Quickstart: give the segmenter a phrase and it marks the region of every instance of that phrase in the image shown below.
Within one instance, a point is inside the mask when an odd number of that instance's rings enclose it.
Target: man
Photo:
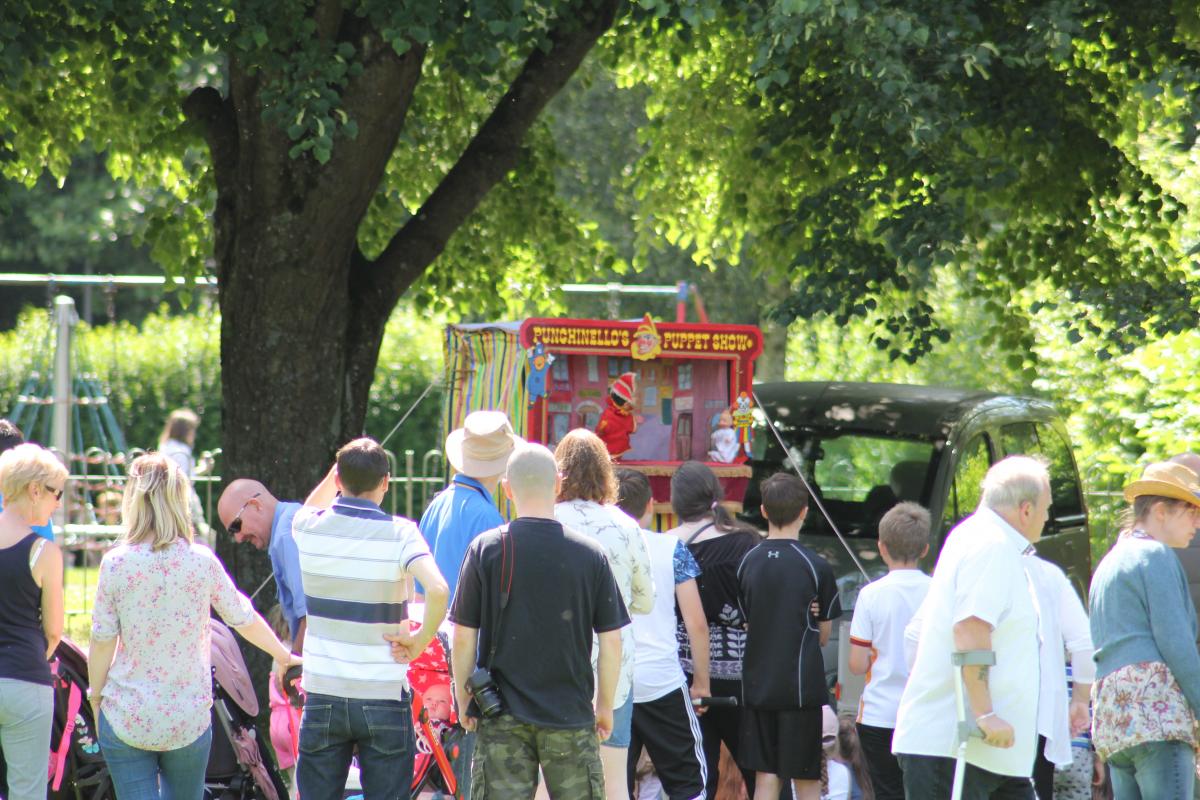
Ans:
[[[620,629],[631,622],[602,547],[591,539],[566,529],[554,519],[554,504],[561,482],[552,453],[541,445],[522,444],[510,456],[502,485],[506,496],[515,504],[517,517],[511,525],[481,534],[469,547],[459,577],[453,608],[452,668],[456,698],[463,727],[478,731],[472,778],[473,792],[490,800],[528,800],[536,790],[540,766],[550,797],[603,799],[605,782],[597,742],[612,734],[614,697],[621,659]],[[478,688],[477,668],[486,668],[498,690],[502,707],[479,719],[489,705],[487,696],[473,698],[467,680]],[[593,707],[593,676],[590,659],[593,631],[599,637],[598,686]]]
[[[352,757],[357,748],[362,789],[366,800],[394,800],[410,793],[414,757],[412,719],[406,664],[426,649],[445,615],[449,592],[416,525],[410,520],[389,515],[379,506],[388,491],[389,465],[386,453],[375,440],[365,437],[349,442],[338,451],[335,465],[294,516],[293,527],[308,612],[308,631],[303,648],[306,701],[299,737],[297,788],[305,800],[341,800]],[[409,574],[420,580],[427,590],[421,626],[410,631],[405,602]],[[394,661],[389,641],[400,646]]]
[[[249,479],[236,479],[228,485],[218,500],[217,514],[223,526],[238,543],[249,543],[260,550],[266,549],[272,566],[278,600],[291,635],[293,652],[302,652],[306,628],[307,611],[302,587],[298,555],[292,534],[292,525],[295,514],[301,507],[300,503],[278,501],[260,481]]]
[[[915,663],[900,702],[892,748],[903,767],[905,796],[911,799],[950,798],[957,751],[956,668],[950,659],[953,651],[994,651],[995,667],[968,666],[962,669],[968,716],[983,734],[969,741],[963,798],[1033,799],[1030,777],[1035,757],[1039,666],[1038,615],[1021,555],[1039,540],[1048,515],[1050,492],[1048,473],[1043,463],[1025,456],[1012,456],[992,465],[983,481],[980,508],[950,532],[937,564],[921,611],[922,623]]]
[[[458,573],[468,546],[480,533],[500,526],[504,521],[495,504],[493,496],[513,447],[523,440],[516,436],[506,415],[499,411],[475,411],[467,416],[462,427],[451,432],[445,442],[446,457],[457,473],[446,488],[433,499],[421,518],[419,527],[429,544],[438,567],[448,584],[452,597],[456,587]]]
[[[0,454],[26,441],[21,430],[8,419],[0,418]],[[33,526],[32,531],[48,541],[54,541],[53,524]],[[0,511],[3,507],[3,497],[0,495]]]

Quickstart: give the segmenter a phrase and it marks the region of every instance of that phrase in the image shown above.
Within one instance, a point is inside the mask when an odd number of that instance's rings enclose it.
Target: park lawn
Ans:
[[[85,567],[67,567],[64,581],[65,631],[65,637],[70,639],[86,651],[90,642],[91,612],[94,601],[99,566]]]

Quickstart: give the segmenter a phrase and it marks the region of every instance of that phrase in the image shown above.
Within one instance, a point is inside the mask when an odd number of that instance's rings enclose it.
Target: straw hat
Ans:
[[[1153,496],[1185,501],[1200,508],[1200,479],[1195,472],[1180,464],[1167,462],[1161,462],[1148,465],[1141,478],[1130,483],[1124,490],[1125,499],[1131,502],[1138,496]]]
[[[472,477],[487,477],[504,473],[509,456],[517,444],[523,443],[524,439],[516,435],[505,413],[498,411],[474,411],[467,416],[462,427],[451,432],[447,438],[445,446],[446,457],[457,471]]]

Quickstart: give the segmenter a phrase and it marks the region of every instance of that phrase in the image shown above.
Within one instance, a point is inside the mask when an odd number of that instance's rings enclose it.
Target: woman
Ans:
[[[681,525],[669,531],[686,544],[702,570],[697,582],[710,632],[710,683],[712,696],[741,697],[742,655],[745,645],[744,621],[738,602],[737,569],[744,555],[762,539],[752,527],[738,524],[722,504],[723,490],[713,471],[701,462],[691,461],[681,464],[671,479],[671,506]],[[706,796],[715,798],[719,779],[720,746],[723,741],[736,761],[738,750],[740,712],[738,708],[712,707],[700,720],[707,767]],[[686,630],[681,625],[677,630],[682,664],[690,679],[692,670]],[[754,796],[754,772],[741,770],[748,794]]]
[[[123,537],[102,561],[94,606],[89,663],[90,696],[98,721],[100,746],[120,800],[201,798],[211,739],[210,710],[212,701],[209,626],[210,606],[248,641],[273,656],[277,674],[301,660],[289,652],[235,586],[211,550],[193,543],[188,510],[189,483],[177,465],[164,454],[152,453],[137,458],[131,465],[122,503]]]
[[[608,450],[600,438],[586,428],[568,432],[556,447],[555,457],[562,480],[554,517],[566,527],[597,539],[604,549],[626,606],[631,614],[648,614],[654,607],[654,590],[648,551],[639,524],[615,506],[618,486]],[[607,797],[622,797],[627,795],[627,752],[630,741],[633,706],[632,687],[634,660],[633,626],[626,626],[621,630],[622,648],[620,676],[614,699],[614,722],[612,735],[601,744]]]
[[[59,548],[33,531],[34,526],[46,525],[61,500],[68,472],[52,453],[34,444],[21,444],[0,455],[0,494],[5,500],[0,516],[0,585],[6,587],[0,593],[0,743],[3,749],[10,800],[45,799],[47,761],[54,706],[51,674],[48,663],[63,633],[63,559]]]
[[[165,424],[158,443],[159,452],[169,458],[177,464],[190,484],[194,481],[197,471],[193,451],[196,435],[200,422],[199,416],[190,409],[180,408],[171,412]],[[212,547],[214,543],[211,539],[210,532],[203,513],[203,505],[193,485],[189,494],[189,510],[191,519],[201,536],[204,543]]]
[[[1097,681],[1094,700],[1093,739],[1097,754],[1108,762],[1116,800],[1192,796],[1195,777],[1194,724],[1200,709],[1200,655],[1196,650],[1197,630],[1196,613],[1182,566],[1171,548],[1186,548],[1200,522],[1200,478],[1181,464],[1155,463],[1124,489],[1124,496],[1132,505],[1129,529],[1099,564],[1092,579],[1090,597],[1092,637],[1096,648]]]

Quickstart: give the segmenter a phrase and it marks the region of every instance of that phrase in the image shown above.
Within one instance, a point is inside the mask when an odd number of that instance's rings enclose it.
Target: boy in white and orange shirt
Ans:
[[[849,670],[855,674],[867,674],[867,681],[860,702],[857,726],[860,741],[877,800],[904,800],[903,773],[892,751],[892,740],[899,703],[909,673],[904,650],[904,630],[924,600],[931,578],[919,569],[918,562],[928,552],[931,523],[929,512],[916,503],[901,502],[888,511],[879,523],[879,551],[889,570],[887,575],[865,586],[858,595],[850,630]]]

